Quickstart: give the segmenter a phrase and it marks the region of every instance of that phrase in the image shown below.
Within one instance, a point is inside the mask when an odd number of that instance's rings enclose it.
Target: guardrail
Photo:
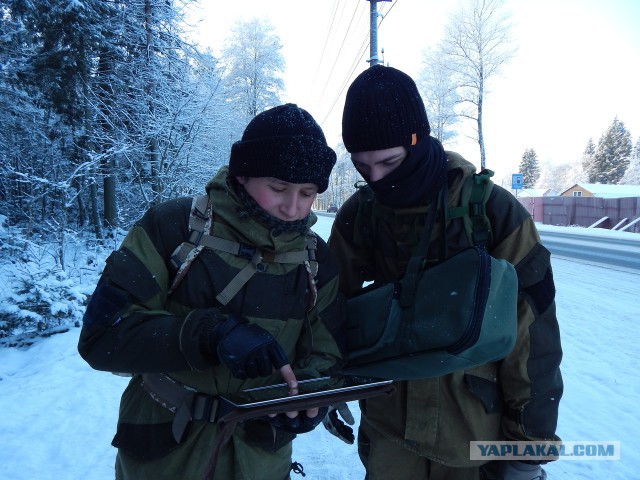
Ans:
[[[640,270],[640,235],[632,233],[624,235],[606,230],[597,229],[598,231],[581,228],[573,228],[569,227],[561,230],[549,229],[539,225],[538,228],[543,244],[554,255],[605,264]]]
[[[604,229],[573,227],[559,227],[542,224],[536,224],[543,244],[555,256],[580,259],[586,261],[640,270],[640,234],[635,233],[614,231]],[[334,217],[335,214],[322,211],[313,212],[323,216]]]

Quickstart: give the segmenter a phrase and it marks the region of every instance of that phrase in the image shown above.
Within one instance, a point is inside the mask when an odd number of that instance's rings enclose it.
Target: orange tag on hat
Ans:
[[[417,141],[417,134],[415,133],[412,134],[412,139],[411,144],[412,146],[416,145]]]

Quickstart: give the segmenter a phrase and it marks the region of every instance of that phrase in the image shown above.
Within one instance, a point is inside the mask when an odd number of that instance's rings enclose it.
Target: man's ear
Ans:
[[[247,183],[248,183],[248,177],[244,176],[236,176],[236,180],[237,180],[239,184],[244,185]]]

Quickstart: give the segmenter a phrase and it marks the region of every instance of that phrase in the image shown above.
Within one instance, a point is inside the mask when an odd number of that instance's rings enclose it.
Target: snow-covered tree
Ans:
[[[581,182],[586,182],[587,178],[580,161],[558,164],[553,164],[549,162],[543,162],[540,169],[541,175],[536,185],[540,188],[551,189],[560,193],[574,185]]]
[[[181,11],[184,1],[146,0],[88,0],[81,2],[27,2],[15,0],[3,2],[0,19],[0,66],[0,97],[3,107],[0,111],[0,207],[8,213],[11,224],[19,223],[29,228],[59,235],[69,229],[90,228],[100,239],[103,227],[127,226],[153,204],[174,196],[202,190],[202,182],[228,159],[230,144],[241,132],[222,87],[222,69],[213,57],[199,51],[185,40]]]
[[[640,137],[634,147],[632,153],[629,165],[622,179],[621,183],[629,185],[640,185]]]
[[[285,84],[280,76],[285,70],[285,63],[283,55],[281,42],[272,25],[267,20],[256,18],[247,21],[243,20],[238,20],[232,29],[231,35],[227,40],[222,53],[223,60],[227,67],[226,82],[229,97],[244,116],[245,123],[267,108],[280,104],[280,96]]]
[[[487,82],[498,74],[500,70],[515,54],[510,32],[509,16],[503,8],[503,0],[467,0],[452,16],[445,27],[443,39],[439,46],[440,52],[445,60],[444,64],[450,71],[461,102],[465,107],[460,115],[474,121],[480,153],[481,168],[485,168],[486,161],[483,125],[484,104],[487,93]]]
[[[585,172],[589,172],[594,162],[596,147],[594,142],[592,138],[589,139],[582,156],[582,167]]]
[[[534,188],[540,176],[540,170],[537,155],[533,147],[525,150],[524,154],[523,154],[519,169],[523,176],[523,188]]]
[[[451,78],[451,72],[445,67],[443,58],[435,51],[426,51],[424,55],[423,66],[418,76],[417,85],[424,100],[432,135],[444,144],[455,137],[456,133],[452,128],[460,118],[455,111],[455,107],[459,99],[454,85]]]
[[[587,170],[589,183],[618,184],[624,175],[629,165],[632,151],[632,143],[630,133],[625,127],[623,122],[616,117],[599,140],[597,147],[593,156],[593,161],[589,164]]]
[[[337,156],[337,161],[331,173],[327,190],[318,196],[318,203],[321,209],[332,202],[340,206],[356,191],[355,186],[356,182],[363,180],[361,176],[354,166],[346,149],[341,142],[335,149]]]
[[[104,41],[106,27],[102,19],[109,17],[115,9],[115,2],[88,0],[84,2],[3,2],[2,27],[9,27],[1,38],[8,62],[3,61],[3,80],[11,85],[11,95],[15,101],[6,104],[11,116],[16,115],[6,134],[6,141],[20,150],[25,145],[26,159],[15,158],[5,164],[7,177],[15,184],[10,187],[19,195],[13,199],[13,206],[20,206],[11,212],[15,221],[28,223],[31,229],[37,225],[64,237],[64,230],[85,226],[89,218],[86,197],[87,176],[91,169],[91,157],[95,110],[88,93],[98,46]]]

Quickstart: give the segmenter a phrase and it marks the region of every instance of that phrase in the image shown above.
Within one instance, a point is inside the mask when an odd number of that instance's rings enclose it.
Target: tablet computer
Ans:
[[[308,398],[327,396],[348,392],[353,392],[353,400],[357,399],[359,390],[365,390],[392,384],[392,380],[350,375],[344,375],[333,377],[323,377],[298,381],[298,394],[290,396],[288,384],[283,383],[253,388],[229,394],[220,395],[228,402],[239,408],[249,408],[290,402]]]

